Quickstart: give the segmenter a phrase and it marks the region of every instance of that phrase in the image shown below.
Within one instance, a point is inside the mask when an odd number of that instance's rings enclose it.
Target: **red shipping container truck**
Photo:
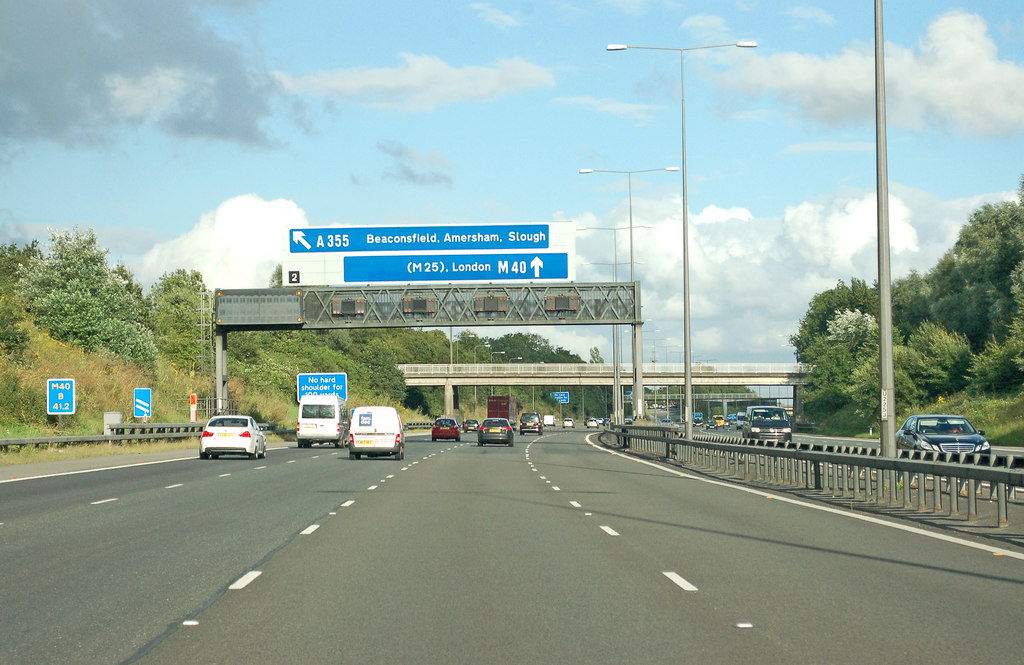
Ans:
[[[489,396],[487,403],[487,418],[507,418],[511,423],[515,424],[518,412],[518,406],[516,398],[512,396]]]

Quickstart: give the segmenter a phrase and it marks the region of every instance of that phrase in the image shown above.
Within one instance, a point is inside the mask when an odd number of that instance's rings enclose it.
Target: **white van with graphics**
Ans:
[[[310,447],[315,443],[327,443],[341,448],[347,443],[349,426],[347,408],[344,400],[333,394],[307,394],[302,396],[299,403],[296,436],[298,447]]]
[[[400,415],[394,407],[378,406],[364,406],[353,409],[349,434],[349,459],[358,459],[362,456],[383,456],[394,455],[396,460],[404,460],[405,444],[403,425]]]

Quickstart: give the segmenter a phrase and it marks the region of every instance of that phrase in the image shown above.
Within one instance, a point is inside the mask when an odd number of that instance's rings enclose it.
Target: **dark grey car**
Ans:
[[[747,408],[741,434],[744,439],[765,440],[779,440],[788,442],[792,440],[792,427],[788,414],[784,408],[775,406],[753,406]]]
[[[513,446],[514,438],[514,433],[512,425],[507,418],[487,418],[481,424],[477,433],[478,447],[487,444],[500,444],[508,446]]]

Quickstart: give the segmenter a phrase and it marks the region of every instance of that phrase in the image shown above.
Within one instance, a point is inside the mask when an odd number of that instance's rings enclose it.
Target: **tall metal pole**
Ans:
[[[684,418],[684,431],[686,440],[693,437],[692,424],[693,400],[690,320],[690,287],[688,249],[689,244],[687,182],[685,115],[685,91],[684,78],[685,74],[684,59],[685,51],[680,50],[681,140],[682,222],[683,300],[684,374],[685,411]]]
[[[619,51],[631,48],[653,50],[678,51],[680,55],[681,137],[681,159],[683,238],[683,307],[684,358],[685,366],[684,376],[685,384],[685,436],[689,439],[692,435],[692,384],[690,332],[688,237],[688,220],[685,131],[684,53],[688,50],[698,50],[727,47],[755,48],[758,44],[752,40],[733,43],[681,48],[642,46],[619,44],[609,44],[605,49],[609,51]]]
[[[875,85],[877,204],[879,316],[879,368],[880,390],[880,440],[882,456],[895,458],[895,403],[892,310],[888,206],[884,52],[882,0],[875,0]]]

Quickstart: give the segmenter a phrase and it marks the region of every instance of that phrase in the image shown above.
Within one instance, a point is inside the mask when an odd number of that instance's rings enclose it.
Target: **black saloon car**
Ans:
[[[976,430],[966,417],[956,415],[932,414],[910,416],[896,434],[896,444],[898,448],[915,450],[934,451],[949,453],[975,453],[988,454],[992,448],[984,436],[984,431]]]

